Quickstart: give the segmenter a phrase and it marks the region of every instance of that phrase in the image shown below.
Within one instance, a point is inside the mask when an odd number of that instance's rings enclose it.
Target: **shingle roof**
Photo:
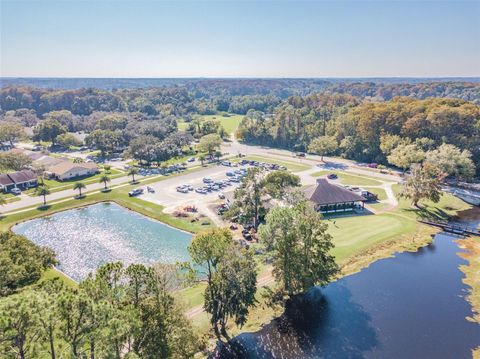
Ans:
[[[37,174],[31,170],[23,170],[21,171],[20,171],[8,174],[8,175],[12,180],[16,184],[37,180]]]
[[[97,165],[96,164],[92,162],[82,163],[74,163],[69,161],[65,161],[60,163],[49,168],[49,172],[55,173],[57,175],[61,175],[69,171],[75,170],[76,169],[80,170],[89,169],[97,169]]]
[[[322,178],[323,179],[317,179],[317,184],[313,186],[306,188],[304,192],[307,198],[318,205],[322,205],[338,203],[351,202],[366,201],[366,199],[359,195],[340,186],[329,183],[327,180]]]
[[[6,174],[2,174],[1,176],[0,174],[0,185],[5,186],[13,184],[13,182],[10,177]]]
[[[67,162],[68,160],[64,158],[56,158],[45,155],[41,157],[34,161],[37,164],[43,165],[44,166],[48,168],[48,167],[57,165],[58,164],[63,162]]]

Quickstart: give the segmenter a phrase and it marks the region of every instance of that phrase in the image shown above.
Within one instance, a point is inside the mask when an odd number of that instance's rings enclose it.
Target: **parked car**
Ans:
[[[195,158],[193,157],[191,158],[190,158],[186,161],[190,162],[194,162],[195,160]]]
[[[295,154],[297,155],[295,156],[300,157],[305,157],[306,155],[306,154],[302,152],[299,152]]]
[[[218,197],[221,199],[225,199],[225,194],[221,192],[221,193],[218,194]]]
[[[183,185],[178,186],[176,188],[177,192],[184,193],[188,193],[189,190],[188,190],[187,186]]]
[[[211,183],[214,181],[210,178],[206,177],[204,177],[203,180],[204,183]]]
[[[153,187],[147,186],[147,191],[150,193],[155,193],[155,191]]]
[[[200,194],[205,194],[208,192],[203,188],[198,188],[194,191]]]
[[[21,190],[18,188],[13,188],[10,192],[15,195],[19,195],[21,194]]]
[[[327,176],[328,179],[336,179],[338,178],[337,174],[333,173],[329,174]]]
[[[128,192],[128,195],[131,197],[139,195],[144,193],[144,190],[142,188],[139,188],[135,189],[131,190],[133,191]]]
[[[376,163],[371,163],[367,165],[367,167],[372,168],[377,168],[378,166],[378,164]]]
[[[229,171],[230,172],[226,172],[226,176],[231,177],[235,176],[235,174],[234,173]]]

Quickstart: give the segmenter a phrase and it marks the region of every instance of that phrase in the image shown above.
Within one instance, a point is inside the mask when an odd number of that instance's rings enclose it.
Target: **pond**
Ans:
[[[459,269],[459,265],[467,263],[457,255],[461,251],[456,242],[458,238],[442,233],[436,236],[432,244],[414,253],[409,252],[398,254],[393,258],[380,260],[358,273],[343,278],[322,289],[316,288],[307,294],[311,304],[303,307],[292,320],[274,320],[258,332],[241,334],[233,340],[239,353],[235,357],[250,358],[458,358],[472,358],[471,350],[480,345],[480,326],[465,319],[472,315],[472,308],[465,298],[469,289],[462,281],[464,275]],[[461,221],[472,225],[479,225],[480,212],[473,216],[467,216]],[[224,351],[216,352],[217,357],[228,358],[235,356]]]
[[[101,203],[81,208],[69,210],[49,216],[20,223],[12,228],[15,233],[23,235],[38,245],[50,247],[55,251],[60,262],[59,269],[74,279],[78,281],[84,278],[102,264],[113,261],[120,261],[127,265],[133,263],[151,264],[155,262],[168,263],[174,263],[178,261],[186,261],[190,259],[187,249],[191,239],[191,234],[181,231],[112,203]]]

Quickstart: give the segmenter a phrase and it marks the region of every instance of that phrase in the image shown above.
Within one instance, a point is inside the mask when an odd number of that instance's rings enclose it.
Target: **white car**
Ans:
[[[18,188],[13,188],[10,192],[15,195],[19,195],[21,194],[21,190]]]

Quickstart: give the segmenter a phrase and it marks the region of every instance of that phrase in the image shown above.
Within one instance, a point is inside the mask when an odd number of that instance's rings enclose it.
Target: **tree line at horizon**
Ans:
[[[12,143],[22,135],[21,127],[33,127],[33,140],[43,140],[66,147],[82,144],[70,132],[82,131],[88,134],[84,142],[90,147],[99,149],[103,155],[126,151],[128,155],[145,163],[161,162],[182,154],[184,148],[192,139],[215,133],[224,138],[227,134],[217,120],[202,120],[201,115],[227,111],[246,115],[237,131],[237,137],[246,142],[315,153],[322,155],[338,155],[355,160],[395,166],[405,169],[419,157],[426,157],[425,153],[447,144],[456,146],[463,155],[473,160],[478,176],[480,157],[480,112],[478,104],[480,83],[436,82],[405,84],[372,83],[368,82],[354,83],[340,82],[328,85],[320,82],[315,86],[306,88],[303,95],[289,96],[275,94],[281,81],[262,81],[251,87],[242,82],[224,80],[211,82],[188,82],[183,86],[141,89],[125,89],[109,91],[96,89],[52,90],[15,87],[0,89],[0,141]],[[85,100],[93,104],[89,110],[79,111],[73,107]],[[188,122],[186,133],[178,130],[177,121]],[[288,93],[300,92],[296,82]],[[470,178],[471,169],[461,174],[466,179]],[[203,111],[206,102],[210,102],[211,110]],[[461,97],[465,99],[443,98],[443,96]],[[322,92],[308,93],[321,88]],[[241,84],[247,86],[242,93]]]

